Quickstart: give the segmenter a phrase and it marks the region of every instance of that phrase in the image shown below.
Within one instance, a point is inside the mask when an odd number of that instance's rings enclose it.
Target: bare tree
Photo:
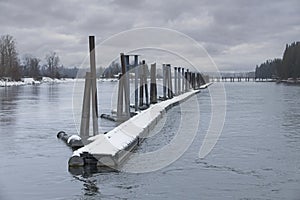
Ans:
[[[59,56],[55,53],[57,52],[52,52],[46,55],[46,64],[48,72],[49,77],[54,78],[59,78],[58,68],[59,64]]]
[[[32,56],[30,55],[26,55],[24,59],[25,61],[25,67],[29,77],[33,77],[32,78],[36,79],[38,78],[40,74],[40,70],[39,67],[40,69],[39,62],[40,64],[40,59]]]
[[[15,80],[19,80],[20,78],[20,73],[18,55],[16,49],[16,45],[15,41],[13,37],[9,35],[4,35],[0,37],[0,76],[5,76],[10,77]]]

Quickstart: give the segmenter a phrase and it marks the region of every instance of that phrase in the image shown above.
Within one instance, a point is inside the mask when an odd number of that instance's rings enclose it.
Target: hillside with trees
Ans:
[[[255,74],[256,78],[275,78],[283,80],[285,80],[289,78],[294,78],[292,79],[300,78],[300,42],[295,42],[289,45],[287,43],[282,59],[277,58],[272,60],[268,60],[260,65],[261,66],[256,66]]]

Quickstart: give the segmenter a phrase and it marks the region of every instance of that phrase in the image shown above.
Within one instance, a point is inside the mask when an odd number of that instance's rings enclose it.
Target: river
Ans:
[[[72,175],[68,169],[68,160],[72,152],[64,143],[56,138],[56,133],[61,130],[71,133],[77,133],[75,123],[80,106],[74,106],[73,94],[81,91],[73,89],[75,83],[47,84],[4,88],[0,88],[0,200],[17,200],[21,199],[40,200],[84,199],[88,200],[99,199],[245,199],[300,199],[300,87],[273,83],[264,83],[242,82],[240,83],[224,83],[227,97],[227,107],[225,123],[222,133],[214,149],[203,159],[198,158],[199,150],[209,125],[211,113],[211,100],[208,90],[204,90],[196,96],[169,110],[165,116],[153,131],[153,136],[148,139],[136,150],[141,153],[152,151],[163,147],[173,139],[180,123],[185,123],[189,125],[189,121],[181,122],[181,113],[183,108],[189,110],[191,119],[200,116],[199,128],[192,144],[179,159],[164,168],[149,173],[107,172],[101,172],[92,174]],[[108,113],[111,109],[111,89],[116,86],[116,82],[99,82],[99,104],[100,112]],[[107,131],[114,127],[114,123],[100,120],[100,131]],[[199,110],[194,110],[196,100],[199,105]],[[132,164],[129,159],[126,165]]]

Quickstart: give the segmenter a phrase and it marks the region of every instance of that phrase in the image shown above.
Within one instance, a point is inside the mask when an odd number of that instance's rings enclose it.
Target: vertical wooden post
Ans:
[[[96,75],[96,68],[95,49],[95,37],[93,36],[89,36],[89,41],[90,59],[90,64],[92,83],[92,109],[93,127],[93,134],[96,135],[98,134],[98,107],[97,94]]]
[[[150,77],[151,75],[150,91],[150,103],[153,104],[157,103],[157,93],[156,78],[156,63],[152,64],[151,65],[151,70]]]
[[[124,55],[125,63],[125,77],[124,77],[126,80],[125,89],[124,87],[125,95],[125,111],[126,109],[125,115],[126,117],[130,117],[130,82],[129,65],[129,55]]]
[[[185,88],[187,92],[189,89],[189,69],[187,69],[186,72],[186,73],[185,77],[186,81],[185,85],[186,84]]]
[[[200,74],[199,72],[199,88],[202,84],[202,80],[204,83],[202,76],[201,72]]]
[[[180,95],[181,91],[181,67],[178,67],[178,74],[177,72],[178,76],[177,78],[178,90],[178,95]]]
[[[185,89],[185,75],[184,68],[182,68],[182,91],[180,92],[184,93]]]
[[[201,84],[200,83],[200,73],[197,73],[197,88],[198,90]]]
[[[122,78],[122,74],[120,74],[119,79],[118,92],[117,113],[117,118],[120,119],[121,119],[121,118],[123,114],[123,101],[124,97],[123,92],[123,87],[124,89],[123,82],[124,78]]]
[[[90,72],[86,72],[85,83],[83,99],[82,113],[81,120],[80,131],[80,135],[82,138],[90,136],[89,135],[89,131],[90,113],[90,105],[91,87],[91,74]]]
[[[193,88],[192,87],[192,72],[189,72],[188,77],[189,85],[189,89]]]
[[[196,85],[196,73],[193,73],[193,89],[195,89]]]
[[[148,72],[148,67],[146,63],[145,64],[145,60],[143,60],[142,63],[143,63],[143,67],[144,81],[143,81],[144,83],[145,91],[146,105],[149,106],[149,97],[148,86],[147,82]]]
[[[127,57],[123,54],[123,56],[121,56],[122,74],[122,76],[124,79],[123,83],[124,91],[125,105],[124,103],[125,111],[125,119],[130,118],[130,98],[129,93],[130,95],[129,84],[129,74],[127,72],[128,68],[127,64],[129,63],[129,57],[125,58]]]
[[[190,72],[190,89],[193,89],[193,72]]]
[[[194,89],[194,73],[192,72],[190,72],[190,85],[191,87],[190,88]]]
[[[166,88],[167,90],[166,85],[167,81],[165,80],[167,79],[166,66],[165,64],[162,65],[163,71],[163,98],[165,101],[166,97]]]
[[[138,75],[139,77],[138,73],[139,75],[138,70],[138,55],[135,55],[134,57],[134,61],[135,77],[135,111],[139,110],[138,109]]]
[[[174,67],[174,91],[175,95],[178,95],[178,83],[177,79],[178,79],[177,67]]]
[[[195,89],[199,88],[198,87],[198,75],[200,74],[196,73],[195,74]]]
[[[143,102],[144,102],[143,98],[144,94],[144,72],[143,65],[141,62],[139,69],[140,76],[139,74],[140,80],[140,93],[139,106],[143,106]]]
[[[194,82],[195,86],[194,86],[196,90],[197,88],[198,83],[197,85],[198,77],[198,73],[193,74],[196,76],[194,76],[194,80],[195,84]]]
[[[128,81],[129,76],[126,73],[126,67],[127,69],[125,56],[122,52],[120,55],[122,71],[122,74],[119,80],[119,86],[118,99],[117,116],[118,120],[125,120],[129,118],[130,118],[130,108],[129,89],[129,79]],[[123,105],[123,100],[125,100],[125,102]],[[123,106],[125,108],[125,112],[123,108]]]
[[[168,98],[173,98],[173,94],[172,83],[171,66],[170,64],[167,64],[167,70],[168,84]]]
[[[188,75],[188,89],[191,89],[191,72],[189,72]]]

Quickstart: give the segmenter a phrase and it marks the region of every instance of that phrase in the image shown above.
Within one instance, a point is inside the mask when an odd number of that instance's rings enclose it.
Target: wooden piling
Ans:
[[[189,74],[188,76],[189,73],[189,69],[187,69],[185,73],[185,91],[187,92],[189,89],[189,82],[188,78]]]
[[[178,76],[177,67],[174,67],[174,94],[177,95],[178,95],[178,80],[177,82]]]
[[[124,100],[123,90],[124,86],[123,88],[123,82],[124,78],[123,80],[121,73],[119,76],[118,89],[118,93],[117,108],[117,118],[120,119],[122,117],[123,113],[123,98]]]
[[[199,72],[197,75],[197,88],[198,90],[201,85],[201,81],[200,78],[201,74]]]
[[[181,76],[182,80],[182,86],[181,93],[184,93],[185,89],[185,75],[184,68],[182,68],[182,78]]]
[[[95,37],[93,36],[89,36],[89,41],[90,59],[90,64],[92,83],[92,109],[93,127],[93,134],[96,135],[98,134],[98,105],[97,94],[96,75],[96,68],[95,49]]]
[[[168,80],[168,98],[173,98],[173,94],[172,83],[171,66],[170,64],[167,64],[167,68],[168,76],[167,74]]]
[[[140,94],[139,102],[139,106],[141,107],[143,106],[144,98],[143,100],[144,94],[144,72],[143,65],[142,62],[139,68],[140,85],[140,90],[139,94]]]
[[[144,77],[143,75],[144,80],[143,83],[144,81],[145,95],[146,101],[146,105],[149,106],[149,97],[148,86],[147,79],[148,71],[148,67],[146,63],[145,64],[145,60],[142,61],[143,65],[143,71]]]
[[[178,88],[177,89],[178,91],[177,92],[179,96],[181,92],[181,67],[179,67],[177,68],[178,72],[177,75],[178,73],[177,82]]]
[[[192,71],[190,74],[190,86],[193,90],[194,88],[194,74]]]
[[[157,103],[157,92],[156,77],[156,63],[152,64],[151,65],[151,70],[150,77],[151,75],[150,81],[151,79],[150,88],[150,103],[153,104]]]
[[[135,72],[134,70],[135,74],[135,111],[139,110],[138,109],[138,75],[139,77],[138,73],[139,75],[138,70],[138,55],[135,55],[134,58],[134,68]]]
[[[166,81],[167,77],[166,66],[165,64],[162,65],[163,71],[163,99],[166,99],[166,90],[167,90],[166,86],[167,80]]]
[[[127,59],[123,53],[123,62],[121,57],[122,70],[122,74],[125,75],[124,78],[125,81],[123,83],[124,89],[125,105],[124,104],[125,109],[125,113],[124,113],[126,118],[130,118],[130,96],[129,79],[129,73],[127,73],[128,69],[129,60],[129,56]]]
[[[89,136],[89,131],[90,113],[90,105],[91,87],[91,72],[86,72],[85,81],[84,93],[83,98],[83,102],[81,118],[80,132],[80,136],[83,138],[85,138]]]
[[[195,89],[196,87],[194,86],[196,86],[195,82],[196,84],[195,79],[195,73],[192,73],[192,88]]]
[[[127,73],[126,75],[127,70],[125,69],[127,68],[126,63],[125,55],[122,53],[120,55],[122,71],[122,74],[119,80],[118,100],[117,111],[117,120],[119,121],[123,121],[129,118],[130,118],[130,108],[129,89],[129,77]],[[123,102],[124,99],[124,104]],[[124,109],[125,107],[125,111]]]

